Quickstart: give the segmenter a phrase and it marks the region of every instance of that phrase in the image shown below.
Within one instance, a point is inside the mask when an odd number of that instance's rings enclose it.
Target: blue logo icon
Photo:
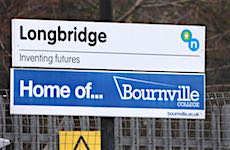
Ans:
[[[198,50],[200,46],[199,41],[195,38],[192,37],[192,34],[190,30],[186,29],[184,30],[183,30],[181,34],[181,38],[184,42],[188,42],[188,46],[191,51],[197,51]]]

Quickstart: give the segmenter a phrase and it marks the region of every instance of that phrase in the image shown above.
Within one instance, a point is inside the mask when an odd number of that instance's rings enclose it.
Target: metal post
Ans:
[[[114,150],[114,117],[107,117],[109,118],[102,117],[101,120],[101,146],[102,150]]]
[[[101,146],[102,150],[114,150],[114,117],[102,117],[101,120]],[[100,0],[100,20],[103,21],[112,21],[113,17],[112,16],[112,0]]]
[[[113,20],[112,9],[112,0],[100,0],[100,20],[103,21],[111,21]]]

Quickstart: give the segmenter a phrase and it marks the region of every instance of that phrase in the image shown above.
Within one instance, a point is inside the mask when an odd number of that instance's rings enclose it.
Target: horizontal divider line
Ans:
[[[56,52],[54,53],[61,52],[76,53],[86,53],[101,54],[108,54],[115,55],[113,54],[118,55],[146,55],[161,56],[175,56],[190,57],[201,57],[198,55],[187,55],[171,54],[156,54],[140,53],[126,53],[110,52],[103,52],[89,51],[91,52],[87,51],[88,52],[82,51],[72,51],[66,50],[68,51],[60,50],[38,50],[32,49],[34,50],[28,49],[19,49],[19,51],[24,51],[39,52]]]

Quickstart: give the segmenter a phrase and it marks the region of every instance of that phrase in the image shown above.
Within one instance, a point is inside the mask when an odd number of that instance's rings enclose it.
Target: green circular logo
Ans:
[[[185,30],[181,33],[181,37],[184,42],[189,42],[191,40],[192,36],[192,35],[191,31],[187,30]]]

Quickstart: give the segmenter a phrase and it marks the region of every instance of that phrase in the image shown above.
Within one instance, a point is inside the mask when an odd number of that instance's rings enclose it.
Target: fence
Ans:
[[[222,93],[208,93],[206,97],[206,120],[174,119],[158,119],[136,118],[115,118],[114,135],[115,133],[115,149],[118,150],[230,150],[230,92]],[[0,97],[0,138],[10,139],[11,144],[6,148],[10,150],[55,150],[59,148],[59,131],[99,130],[101,130],[100,117],[52,116],[10,115],[9,108],[9,90],[1,90]]]

